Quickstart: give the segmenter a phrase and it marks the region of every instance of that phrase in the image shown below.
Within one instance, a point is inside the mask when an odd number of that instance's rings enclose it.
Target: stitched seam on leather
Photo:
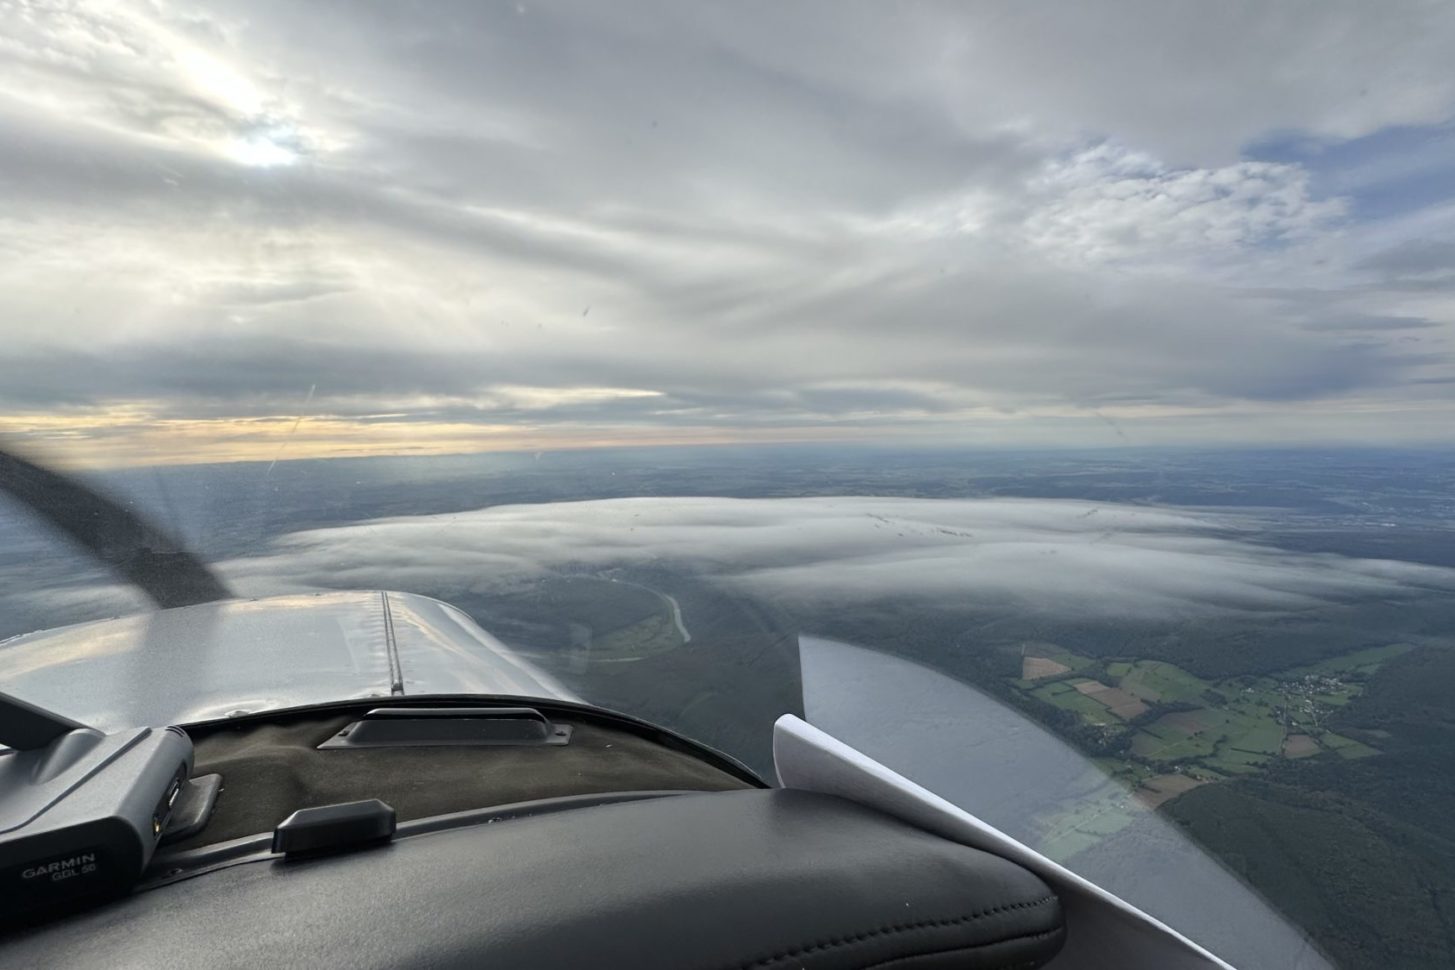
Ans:
[[[803,947],[771,955],[740,966],[739,970],[754,970],[780,961],[821,951],[851,945],[877,937],[923,929],[963,925],[1004,913],[1038,907],[1057,900],[1056,895],[1048,895],[1038,899],[995,907],[958,917],[887,926],[846,937],[832,938]]]
[[[859,968],[857,970],[879,970],[897,963],[928,957],[952,954],[968,953],[1010,943],[1027,942],[1034,941],[1061,934],[1064,929],[1058,928],[1053,930],[1013,937],[983,943],[952,947],[947,949],[902,955]],[[1030,959],[1001,969],[1004,970],[1033,970],[1046,962],[1039,958]]]

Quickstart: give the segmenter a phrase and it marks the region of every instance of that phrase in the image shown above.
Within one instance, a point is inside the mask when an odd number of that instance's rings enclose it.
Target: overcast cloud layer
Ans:
[[[75,445],[73,456],[120,462],[565,446],[616,442],[903,436],[992,443],[1450,439],[1455,313],[1455,7],[1443,2],[981,4],[693,3],[47,3],[11,0],[0,15],[0,433]]]
[[[850,496],[782,499],[640,498],[490,507],[470,512],[374,520],[283,535],[254,555],[215,564],[224,581],[240,596],[262,596],[320,589],[393,589],[461,601],[473,594],[513,594],[538,589],[542,578],[563,574],[599,575],[618,567],[660,569],[689,576],[747,598],[770,600],[810,614],[874,602],[1037,615],[1152,623],[1234,617],[1273,619],[1353,602],[1398,602],[1455,593],[1455,570],[1400,561],[1365,559],[1281,549],[1259,541],[1277,512],[1230,513],[1043,499],[923,499]],[[136,589],[102,582],[35,589],[31,576],[16,574],[0,600],[15,632],[144,610],[148,606]]]
[[[1279,613],[1305,610],[1341,601],[1455,591],[1455,570],[1408,563],[1293,552],[1254,543],[1260,519],[1251,516],[1033,499],[968,500],[816,497],[797,499],[644,498],[494,507],[467,513],[390,519],[291,534],[276,541],[270,554],[223,563],[221,569],[232,583],[249,593],[293,591],[304,587],[401,589],[450,596],[524,588],[555,572],[594,572],[620,565],[687,570],[743,591],[826,609],[873,599],[1047,611],[1066,615],[1153,619],[1210,617],[1234,611]]]

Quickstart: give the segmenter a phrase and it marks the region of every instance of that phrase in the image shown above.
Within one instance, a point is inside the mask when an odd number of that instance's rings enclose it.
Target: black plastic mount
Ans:
[[[396,829],[396,813],[392,807],[376,798],[358,801],[298,810],[278,825],[274,832],[272,846],[273,852],[291,855],[332,851],[391,839]]]
[[[160,834],[160,842],[164,844],[181,840],[200,831],[211,817],[222,782],[221,775],[213,773],[190,778],[169,796],[171,810]]]

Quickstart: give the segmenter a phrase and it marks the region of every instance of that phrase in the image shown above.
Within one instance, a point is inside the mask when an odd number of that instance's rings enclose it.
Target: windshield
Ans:
[[[155,532],[58,538],[24,504],[0,498],[0,638],[152,609],[106,550],[176,540],[241,598],[335,590],[393,590],[445,600],[571,695],[667,726],[771,773],[771,721],[795,711],[1246,966],[1441,967],[1455,964],[1445,899],[1455,875],[1455,406],[1451,346],[1455,306],[1455,9],[1443,4],[1097,4],[21,3],[0,7],[0,447],[68,472],[155,526]],[[219,713],[259,707],[244,685],[173,677],[166,694],[218,696]],[[100,677],[100,645],[49,654],[65,678]],[[1289,920],[1248,929],[1260,895]]]

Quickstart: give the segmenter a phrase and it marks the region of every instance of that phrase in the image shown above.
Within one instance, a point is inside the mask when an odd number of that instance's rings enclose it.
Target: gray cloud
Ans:
[[[1420,239],[1408,240],[1361,260],[1355,267],[1374,276],[1378,287],[1397,292],[1414,293],[1455,293],[1455,241]]]
[[[1446,274],[1455,272],[1455,242],[1420,239],[1404,242],[1360,261],[1356,268],[1387,274],[1394,278],[1423,275]]]
[[[1306,329],[1318,331],[1371,332],[1401,330],[1418,330],[1439,328],[1440,324],[1425,318],[1398,316],[1376,316],[1351,314],[1344,316],[1324,316],[1307,324]]]

